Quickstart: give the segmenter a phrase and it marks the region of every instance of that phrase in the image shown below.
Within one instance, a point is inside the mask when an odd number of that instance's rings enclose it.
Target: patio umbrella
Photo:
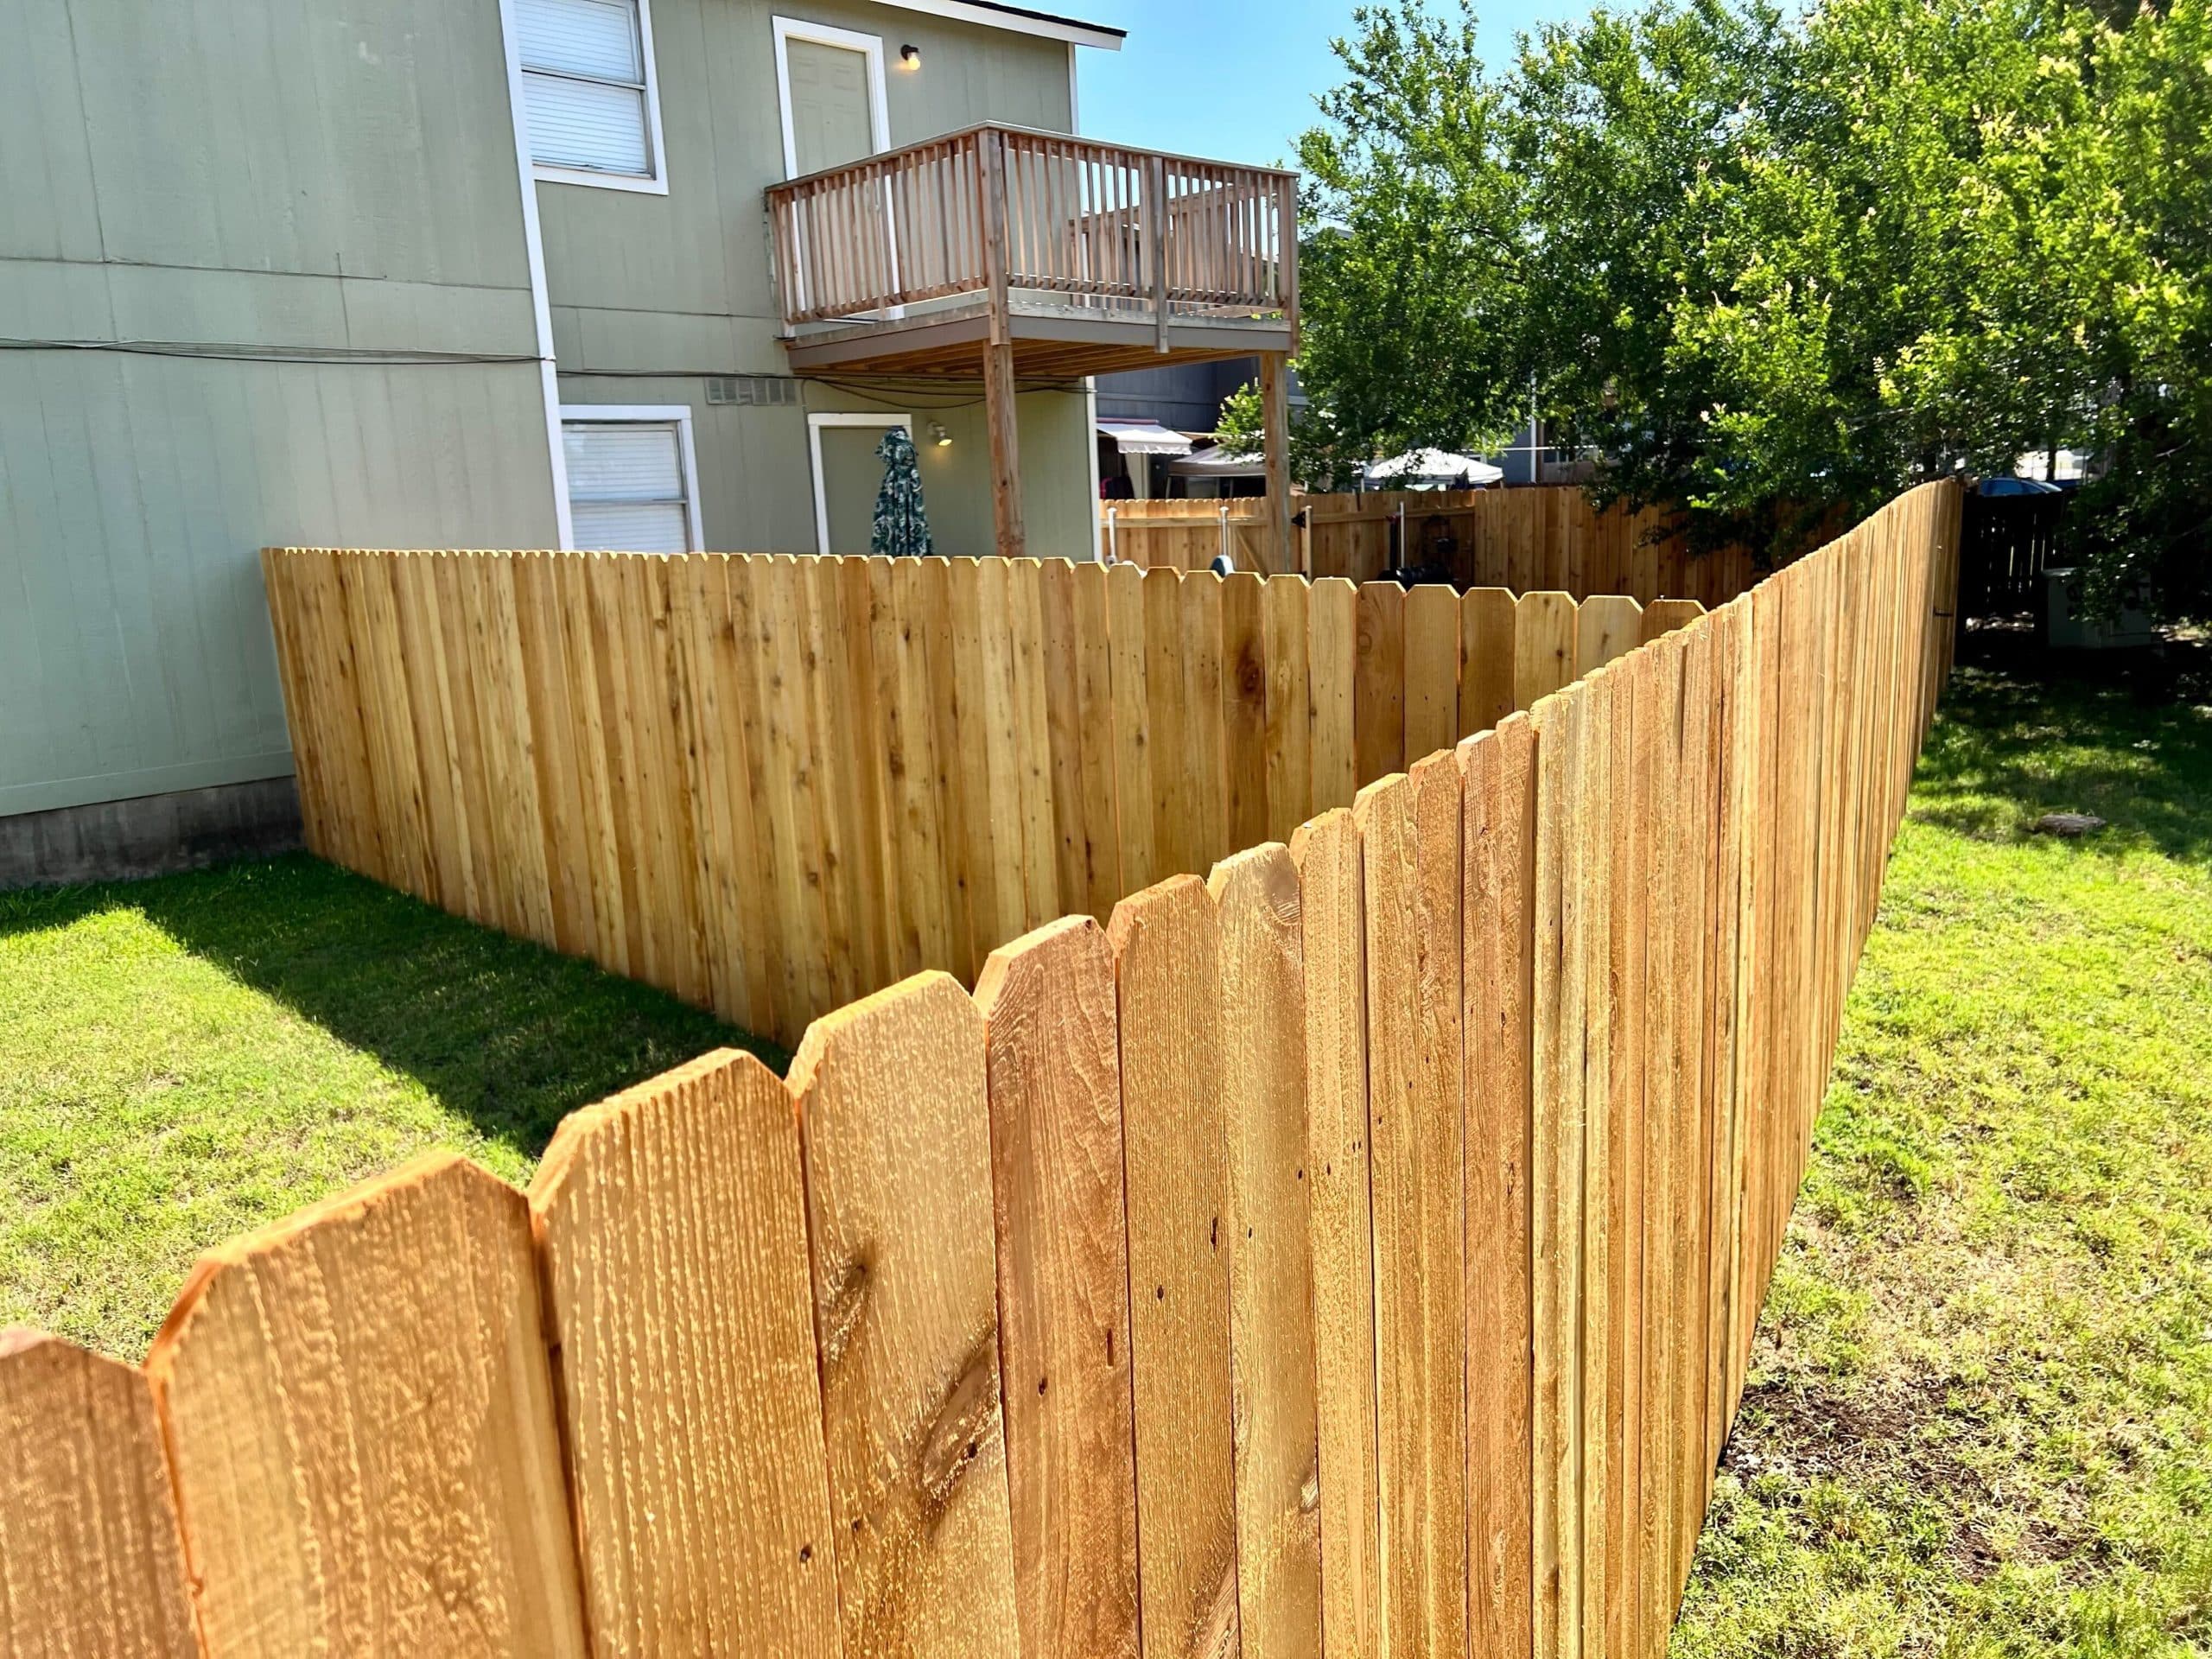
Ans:
[[[874,454],[885,463],[884,477],[875,502],[869,548],[873,555],[925,556],[934,551],[924,503],[916,449],[906,429],[896,426],[887,429]]]

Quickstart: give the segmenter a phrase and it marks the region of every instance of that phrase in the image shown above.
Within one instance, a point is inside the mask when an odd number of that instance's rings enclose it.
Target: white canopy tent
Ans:
[[[1170,462],[1167,468],[1170,475],[1189,478],[1264,478],[1266,474],[1265,459],[1258,454],[1243,454],[1218,447],[1190,454]]]
[[[1178,457],[1189,455],[1194,445],[1191,437],[1152,421],[1108,417],[1096,421],[1097,433],[1113,442],[1123,455],[1143,455],[1161,454]]]
[[[1412,450],[1371,464],[1363,470],[1368,485],[1386,488],[1414,489],[1442,489],[1478,487],[1499,483],[1504,476],[1502,469],[1474,456],[1431,448]]]

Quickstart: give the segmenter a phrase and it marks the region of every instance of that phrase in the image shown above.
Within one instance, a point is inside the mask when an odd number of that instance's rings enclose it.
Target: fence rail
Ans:
[[[785,1081],[741,1054],[712,1054],[564,1122],[526,1195],[454,1155],[432,1156],[204,1257],[139,1372],[34,1336],[0,1342],[0,1637],[39,1652],[936,1656],[1493,1654],[1526,1659],[1658,1654],[1679,1600],[1913,763],[1948,667],[1959,531],[1955,486],[1920,489],[1751,593],[1296,827],[1219,863],[1001,946],[972,997],[941,973],[918,976],[816,1021]]]
[[[1293,828],[1416,756],[1497,721],[1695,608],[1433,588],[998,560],[291,551],[265,558],[309,846],[322,855],[461,914],[651,982],[785,1044],[839,1003],[929,967],[971,981],[995,945],[1064,912],[1106,916],[1123,895]]]

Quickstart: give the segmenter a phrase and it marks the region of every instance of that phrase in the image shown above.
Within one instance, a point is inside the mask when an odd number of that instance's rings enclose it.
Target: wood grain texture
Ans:
[[[1510,590],[1501,588],[1475,588],[1461,594],[1459,734],[1466,735],[1491,729],[1516,711],[1516,601]]]
[[[975,995],[986,1023],[1000,1332],[1016,1595],[1025,1655],[1135,1656],[1138,1651],[1135,1483],[1119,1051],[1113,954],[1103,928],[1088,917],[1063,918],[999,949],[988,960]]]
[[[1208,883],[1221,926],[1222,1073],[1229,1144],[1230,1278],[1240,1618],[1247,1656],[1309,1656],[1318,1652],[1321,1636],[1319,1477],[1317,1441],[1315,1323],[1310,1229],[1303,946],[1299,869],[1284,846],[1269,842],[1217,864]]]
[[[1532,1652],[1532,1427],[1530,1022],[1535,922],[1534,727],[1527,716],[1515,715],[1498,728],[1466,740],[1459,749],[1463,789],[1465,1021],[1466,1381],[1469,1471],[1467,1478],[1470,1644],[1475,1652],[1523,1659]]]
[[[1316,1386],[1321,1506],[1324,1651],[1332,1659],[1373,1659],[1382,1652],[1379,1490],[1376,1437],[1375,1287],[1369,1135],[1363,883],[1359,833],[1350,810],[1338,807],[1300,827],[1290,846],[1300,873],[1304,968],[1310,1228],[1316,1335]]]
[[[1450,586],[1433,583],[1417,586],[1407,591],[1404,606],[1404,757],[1406,765],[1452,745],[1459,734],[1459,690],[1461,623],[1459,594]]]
[[[1355,684],[1353,700],[1354,755],[1357,784],[1363,787],[1404,767],[1406,764],[1404,714],[1405,683],[1404,636],[1405,589],[1394,581],[1368,582],[1357,588]]]
[[[798,1134],[789,1092],[755,1057],[722,1049],[565,1118],[529,1191],[546,1290],[593,1653],[611,1656],[689,1651],[832,1656],[839,1652],[835,1545],[826,1482]]]
[[[1575,817],[1584,708],[1579,696],[1544,699],[1531,713],[1536,750],[1531,1011],[1531,1080],[1532,1580],[1535,1654],[1541,1659],[1580,1654],[1581,1478],[1579,1352],[1582,1294],[1582,1030],[1581,920]]]
[[[1243,570],[1221,580],[1220,675],[1224,717],[1224,764],[1227,792],[1224,844],[1211,853],[1217,859],[1230,849],[1252,848],[1269,838],[1268,785],[1269,690],[1267,632],[1263,610],[1266,589],[1259,575]]]
[[[1309,620],[1308,583],[1294,575],[1270,577],[1263,592],[1263,622],[1266,670],[1265,755],[1267,803],[1266,838],[1287,842],[1313,813],[1314,798],[1310,709],[1308,641]]]
[[[1358,785],[1354,715],[1356,674],[1357,590],[1350,582],[1332,577],[1314,582],[1308,595],[1308,626],[1310,748],[1313,779],[1312,808],[1315,812],[1349,807]]]
[[[1618,594],[1593,595],[1582,600],[1577,607],[1574,675],[1579,678],[1625,654],[1642,642],[1644,625],[1642,610],[1634,599]]]
[[[120,1659],[188,1659],[197,1652],[177,1518],[151,1392],[139,1371],[40,1332],[18,1328],[0,1331],[0,1652],[14,1659],[60,1659],[98,1653]]]
[[[1573,679],[1577,629],[1575,603],[1567,594],[1552,590],[1522,594],[1516,605],[1516,616],[1514,700],[1516,709],[1532,709],[1541,698],[1566,686]]]
[[[202,1256],[146,1360],[164,1425],[203,1638],[213,1653],[287,1656],[309,1651],[582,1655],[582,1609],[527,1210],[521,1194],[459,1156],[436,1153]]]
[[[1019,1648],[1000,1384],[983,1018],[955,980],[929,971],[817,1020],[796,1054],[788,1082],[799,1103],[832,1512],[836,1527],[841,1622],[848,1656],[1017,1655]]]
[[[1643,607],[1641,622],[1642,642],[1648,643],[1684,626],[1706,613],[1706,607],[1694,599],[1667,598],[1650,601]]]
[[[1230,1336],[1228,1130],[1222,1088],[1220,930],[1212,899],[1196,876],[1175,876],[1120,903],[1110,921],[1119,1000],[1137,1466],[1141,1623],[1147,1659],[1231,1659],[1240,1652]]]
[[[1365,906],[1377,1355],[1377,1399],[1385,1636],[1390,1654],[1457,1654],[1464,1649],[1465,1618],[1465,1422],[1463,1389],[1464,1126],[1461,1109],[1459,783],[1455,760],[1448,752],[1363,790],[1353,808],[1362,842]]]

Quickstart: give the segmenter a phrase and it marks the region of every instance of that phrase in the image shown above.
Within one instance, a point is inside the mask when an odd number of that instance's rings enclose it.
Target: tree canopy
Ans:
[[[2104,579],[2145,575],[2170,613],[2212,613],[2206,526],[2212,474],[2212,0],[2124,9],[2114,0],[1825,0],[1794,18],[1758,0],[1659,0],[1524,36],[1509,69],[1492,74],[1477,57],[1471,12],[1441,19],[1415,3],[1361,9],[1338,49],[1345,73],[1299,148],[1305,183],[1300,378],[1312,407],[1294,437],[1294,461],[1310,477],[1340,479],[1362,459],[1424,444],[1461,449],[1494,445],[1529,409],[1605,458],[1597,491],[1681,508],[1694,537],[1792,550],[1834,508],[1863,510],[1914,482],[1959,470],[2011,472],[2017,454],[2066,447],[2095,452],[2101,471],[2074,518]]]

